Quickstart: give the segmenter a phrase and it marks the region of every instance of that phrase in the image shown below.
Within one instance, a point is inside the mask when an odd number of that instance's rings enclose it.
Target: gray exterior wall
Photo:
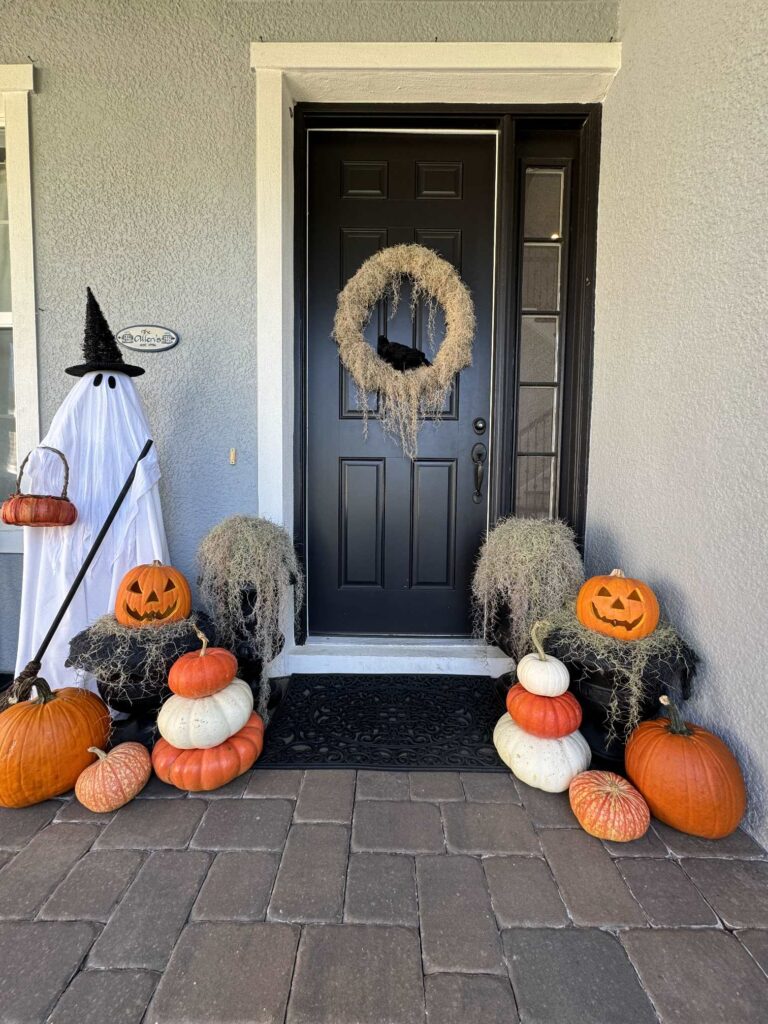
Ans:
[[[768,570],[765,524],[768,494],[765,454],[768,370],[765,322],[768,274],[765,233],[766,37],[768,9],[762,0],[745,0],[737,6],[716,0],[636,0],[621,7],[622,68],[604,105],[598,247],[597,305],[587,548],[590,569],[609,570],[615,565],[654,584],[670,617],[690,638],[704,659],[695,699],[685,713],[721,734],[738,754],[747,776],[750,799],[748,825],[763,842],[768,842],[768,709],[766,617],[759,598]]]

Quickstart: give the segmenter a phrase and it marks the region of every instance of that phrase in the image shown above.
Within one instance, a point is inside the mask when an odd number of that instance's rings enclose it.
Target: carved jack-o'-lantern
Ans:
[[[650,635],[655,629],[659,620],[659,607],[657,599],[648,585],[636,579],[625,577],[621,570],[615,569],[609,576],[593,576],[582,585],[576,600],[576,614],[582,625],[599,633],[621,640],[637,640]]]
[[[130,570],[124,577],[118,589],[115,608],[115,617],[121,625],[137,627],[169,623],[187,618],[191,610],[191,593],[187,580],[179,571],[156,560],[150,565],[140,565]]]

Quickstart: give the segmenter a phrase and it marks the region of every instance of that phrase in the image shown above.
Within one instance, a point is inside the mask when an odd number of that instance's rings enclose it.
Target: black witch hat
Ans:
[[[87,288],[87,298],[86,319],[83,346],[84,363],[66,368],[67,373],[74,376],[82,376],[93,371],[100,371],[126,374],[132,378],[145,373],[143,368],[125,363],[114,336],[90,288]]]

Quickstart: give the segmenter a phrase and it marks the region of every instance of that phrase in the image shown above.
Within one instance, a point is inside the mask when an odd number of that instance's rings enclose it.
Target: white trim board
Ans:
[[[294,416],[294,281],[293,106],[297,101],[363,103],[502,103],[510,105],[602,102],[621,64],[621,43],[263,43],[251,44],[251,65],[256,77],[256,192],[257,214],[256,272],[257,436],[257,489],[259,514],[293,530]],[[294,648],[290,631],[286,633],[288,651]]]

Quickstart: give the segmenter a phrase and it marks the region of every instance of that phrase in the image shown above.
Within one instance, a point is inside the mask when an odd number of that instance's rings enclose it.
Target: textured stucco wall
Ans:
[[[617,4],[611,1],[458,2],[234,2],[215,0],[0,0],[0,63],[35,62],[37,91],[31,100],[41,411],[44,430],[73,381],[62,370],[76,360],[82,331],[85,284],[91,283],[113,327],[152,321],[178,330],[183,342],[170,353],[143,358],[148,371],[138,382],[154,430],[163,468],[162,492],[172,558],[183,571],[194,575],[194,552],[205,530],[230,513],[256,511],[256,372],[254,326],[254,101],[248,49],[251,40],[455,40],[606,41],[616,30]],[[20,556],[0,555],[0,672],[14,663],[20,583]],[[238,449],[237,466],[227,464],[230,446]]]
[[[597,305],[587,548],[590,569],[611,569],[615,564],[655,585],[667,612],[699,650],[705,663],[688,714],[719,732],[739,754],[750,790],[749,827],[764,842],[768,841],[768,708],[766,617],[760,602],[768,567],[765,527],[768,493],[765,454],[768,372],[765,324],[768,277],[765,229],[766,65],[767,11],[763,0],[743,0],[738,5],[720,0],[631,0],[621,6],[622,68],[605,102],[599,214]]]

